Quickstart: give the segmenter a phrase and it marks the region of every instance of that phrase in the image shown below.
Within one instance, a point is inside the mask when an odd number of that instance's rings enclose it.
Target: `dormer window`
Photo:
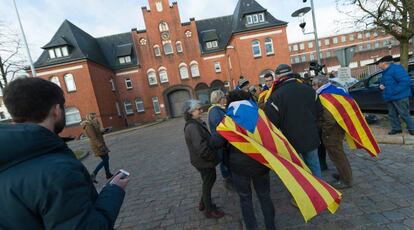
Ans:
[[[122,56],[124,57],[119,57],[118,59],[120,64],[127,64],[131,63],[131,56]]]
[[[68,48],[67,46],[64,46],[60,47],[52,48],[48,50],[49,54],[49,57],[52,59],[58,58],[65,57],[69,56]]]
[[[214,41],[212,41],[206,42],[206,47],[207,49],[211,49],[218,48],[218,41],[216,40]]]
[[[251,25],[264,23],[265,21],[265,13],[263,12],[261,13],[251,14],[246,16],[246,25]]]

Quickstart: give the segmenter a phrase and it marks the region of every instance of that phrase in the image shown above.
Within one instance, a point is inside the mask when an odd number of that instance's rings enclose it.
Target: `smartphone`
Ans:
[[[125,179],[126,178],[131,174],[125,170],[121,169],[112,177],[111,181],[110,179],[110,184],[113,184],[113,178],[117,176],[118,174],[122,174],[121,179]]]

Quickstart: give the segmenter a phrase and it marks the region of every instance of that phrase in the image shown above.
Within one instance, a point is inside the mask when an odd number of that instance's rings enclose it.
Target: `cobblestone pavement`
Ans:
[[[197,209],[201,188],[201,179],[199,174],[190,164],[188,155],[183,136],[184,119],[175,119],[149,127],[107,137],[107,144],[112,151],[110,155],[110,165],[113,170],[123,168],[131,172],[130,181],[124,203],[116,223],[116,229],[244,229],[237,194],[226,190],[218,169],[218,177],[212,193],[214,201],[217,205],[223,208],[227,215],[223,218],[218,220],[207,219]],[[290,195],[274,173],[271,177],[271,194],[276,210],[276,222],[278,229],[414,229],[414,148],[409,146],[389,145],[381,145],[383,152],[378,159],[372,159],[364,151],[347,152],[353,169],[354,181],[353,188],[343,191],[343,200],[339,209],[335,215],[325,212],[305,223],[298,210],[289,204]],[[99,162],[97,158],[91,155],[82,161],[90,171]],[[263,220],[258,202],[254,197],[256,215],[260,225],[260,229],[264,229]],[[70,143],[72,149],[88,149],[87,141]],[[103,170],[97,177],[99,183],[97,187],[98,191],[105,181]],[[330,171],[323,174],[325,179],[330,179],[330,174],[335,171],[330,163]]]

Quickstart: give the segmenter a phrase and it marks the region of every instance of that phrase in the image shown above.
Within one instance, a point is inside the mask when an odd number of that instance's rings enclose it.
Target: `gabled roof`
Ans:
[[[131,33],[127,33],[119,35],[115,35],[96,39],[90,35],[67,20],[65,20],[59,28],[48,44],[43,47],[45,50],[34,64],[36,68],[44,67],[78,60],[87,59],[110,68],[117,66],[117,58],[113,52],[114,57],[108,56],[109,52],[105,49],[111,49],[110,45],[116,46],[126,44],[133,44]],[[50,59],[46,49],[64,45],[70,45],[69,52],[69,56],[65,57]],[[131,64],[137,65],[136,59],[133,59]],[[127,66],[123,64],[122,68],[126,68]]]
[[[273,17],[267,10],[254,0],[239,0],[239,1],[232,15],[221,17],[202,20],[196,21],[197,28],[199,37],[201,50],[203,54],[213,53],[224,50],[230,39],[232,34],[242,32],[271,27],[275,26],[286,25],[288,22],[281,21]],[[263,23],[254,25],[246,26],[246,21],[245,16],[249,14],[264,12],[266,21],[267,22]],[[209,41],[217,35],[217,40],[219,44],[219,48],[206,50],[205,42]]]

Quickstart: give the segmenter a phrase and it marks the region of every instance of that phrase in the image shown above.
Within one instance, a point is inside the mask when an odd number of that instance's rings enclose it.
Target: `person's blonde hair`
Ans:
[[[90,114],[89,112],[86,116],[86,120],[91,121],[93,120],[93,117],[96,117],[96,113],[92,112]]]
[[[223,97],[225,97],[225,95],[223,91],[220,90],[216,90],[212,92],[210,98],[210,102],[213,104],[218,104]]]

